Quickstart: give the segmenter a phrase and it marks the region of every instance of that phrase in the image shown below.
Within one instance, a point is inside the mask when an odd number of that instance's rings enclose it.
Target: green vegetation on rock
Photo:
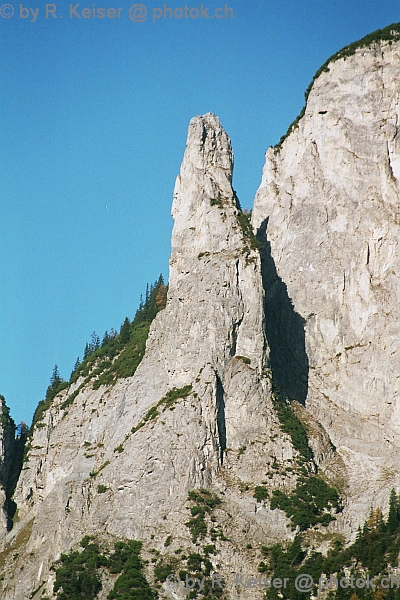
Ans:
[[[150,325],[158,312],[166,306],[167,288],[161,274],[159,278],[151,287],[147,286],[145,300],[141,299],[139,307],[132,322],[126,317],[121,326],[119,334],[113,330],[109,333],[105,332],[102,343],[96,333],[92,333],[90,344],[86,343],[83,361],[77,360],[69,382],[61,378],[56,364],[44,399],[39,402],[33,417],[31,432],[35,426],[40,428],[45,426],[42,422],[45,413],[50,407],[58,394],[82,377],[83,381],[75,391],[67,396],[61,406],[62,410],[71,405],[81,390],[91,381],[94,389],[98,389],[102,385],[112,385],[117,379],[133,376],[144,355]]]
[[[119,334],[114,331],[105,333],[101,346],[95,333],[92,334],[92,343],[85,348],[85,356],[83,362],[78,365],[71,375],[70,384],[74,383],[81,377],[85,377],[85,385],[89,380],[93,380],[93,388],[97,389],[102,385],[112,385],[119,378],[124,378],[133,376],[144,355],[146,343],[151,323],[159,311],[165,308],[167,289],[161,276],[153,286],[147,286],[145,302],[142,300],[132,323],[127,316],[121,326]]]
[[[98,570],[107,564],[107,558],[101,554],[100,549],[98,544],[92,541],[92,537],[86,536],[81,542],[82,552],[74,551],[68,554],[61,555],[58,567],[54,569],[56,573],[56,577],[54,585],[54,592],[57,593],[57,600],[93,600],[102,588],[101,580]]]
[[[114,552],[110,554],[101,550],[99,544],[89,536],[85,536],[81,542],[82,551],[72,551],[68,554],[62,554],[60,559],[53,569],[56,574],[54,589],[57,600],[95,600],[102,588],[101,574],[106,570],[112,575],[120,574],[107,597],[110,600],[153,600],[155,596],[143,573],[143,567],[140,557],[142,542],[132,540],[115,542]]]
[[[132,433],[136,432],[148,422],[153,421],[159,416],[160,412],[168,409],[172,410],[174,409],[174,405],[178,399],[182,399],[187,397],[192,391],[192,386],[193,385],[189,384],[181,388],[175,388],[175,387],[168,391],[166,395],[154,406],[149,409],[141,422],[137,426],[132,428]]]
[[[255,488],[253,497],[257,500],[258,503],[260,503],[267,499],[269,496],[269,494],[265,486],[256,486]]]
[[[292,409],[289,402],[281,398],[278,387],[273,383],[273,394],[272,398],[274,407],[280,423],[281,430],[285,433],[290,434],[292,445],[306,461],[312,460],[313,454],[311,448],[309,447],[307,433],[304,426]]]
[[[393,490],[390,497],[388,520],[383,519],[381,510],[377,508],[371,511],[369,518],[358,532],[355,542],[345,549],[338,535],[325,556],[310,547],[304,534],[297,535],[292,543],[285,548],[280,544],[262,548],[264,560],[260,562],[259,571],[271,578],[288,578],[288,584],[285,590],[285,597],[295,600],[307,600],[317,595],[318,582],[321,576],[336,577],[340,581],[344,576],[354,577],[354,582],[359,578],[365,581],[368,577],[374,579],[375,589],[368,586],[363,587],[339,586],[330,590],[327,598],[332,600],[400,600],[400,585],[384,588],[380,587],[381,578],[390,576],[399,565],[400,535],[400,498]],[[295,586],[296,577],[301,574],[307,574],[313,577],[314,585],[311,590],[299,592]],[[281,598],[279,589],[272,588],[265,592],[268,600],[277,600]]]
[[[216,600],[224,597],[224,583],[221,578],[220,585],[218,584],[219,578],[216,578],[213,586],[212,572],[214,571],[212,563],[209,558],[210,554],[216,554],[215,545],[208,545],[196,552],[183,555],[178,559],[177,557],[169,558],[161,558],[156,565],[154,571],[155,580],[164,583],[171,574],[184,584],[189,581],[200,580],[204,584],[200,592],[198,587],[191,590],[186,598],[196,598],[199,600]]]
[[[289,495],[284,494],[281,490],[273,490],[271,502],[270,506],[272,510],[278,508],[284,511],[287,517],[291,520],[293,529],[298,527],[303,531],[315,525],[319,524],[326,525],[335,518],[332,511],[336,513],[340,512],[341,508],[340,498],[335,490],[319,477],[315,476],[303,477],[298,479],[295,490]]]
[[[218,584],[212,585],[212,571],[214,570],[211,562],[208,557],[207,551],[202,554],[200,553],[190,553],[186,560],[186,564],[184,568],[179,571],[179,579],[184,583],[191,580],[196,580],[204,581],[204,586],[200,595],[197,590],[193,589],[188,595],[189,599],[201,598],[201,600],[217,600],[223,596],[223,583],[221,583],[222,588]]]
[[[236,355],[235,358],[238,359],[242,360],[245,364],[249,365],[251,362],[250,358],[244,356],[238,355]]]
[[[0,425],[4,432],[10,432],[14,433],[15,429],[15,424],[14,420],[10,417],[10,410],[6,403],[4,396],[0,394],[0,411],[1,409],[0,418]]]
[[[143,573],[143,565],[140,558],[140,553],[142,546],[142,542],[130,540],[126,542],[116,542],[114,554],[110,558],[108,563],[111,573],[121,573],[107,597],[110,600],[153,600],[155,596],[146,578]]]
[[[238,222],[242,230],[243,237],[245,245],[244,249],[247,253],[252,249],[261,250],[263,246],[261,242],[255,237],[251,223],[251,212],[247,213],[240,211],[237,215]]]
[[[329,65],[334,62],[340,59],[345,59],[355,54],[357,49],[369,47],[378,42],[387,41],[391,44],[394,41],[400,40],[400,23],[395,23],[382,29],[378,29],[357,41],[351,43],[340,50],[327,59],[323,65],[317,70],[313,77],[304,94],[306,104],[314,82],[323,72],[329,72]],[[280,139],[278,143],[274,147],[276,153],[284,141],[297,126],[301,118],[304,116],[306,107],[305,105],[299,114],[296,118],[289,126],[286,133]]]
[[[206,519],[206,514],[210,515],[216,506],[222,503],[221,502],[217,495],[205,489],[200,489],[191,491],[188,494],[188,499],[193,503],[190,509],[192,518],[185,524],[191,532],[193,544],[197,542],[199,537],[204,538],[208,531]]]
[[[47,389],[45,399],[40,401],[34,413],[32,422],[31,431],[35,426],[35,425],[39,426],[46,411],[51,405],[54,399],[60,392],[68,387],[68,383],[60,376],[57,365],[55,365],[50,381],[50,384]]]

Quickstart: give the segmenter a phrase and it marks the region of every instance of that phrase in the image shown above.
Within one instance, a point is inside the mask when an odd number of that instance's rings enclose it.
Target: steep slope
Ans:
[[[82,383],[81,379],[58,395],[34,432],[29,455],[15,494],[20,520],[6,542],[14,551],[19,535],[26,531],[30,541],[20,550],[19,562],[8,562],[2,598],[22,598],[45,581],[40,593],[50,594],[55,574],[48,570],[53,562],[86,534],[99,534],[105,540],[128,538],[148,540],[160,550],[169,534],[174,538],[170,550],[193,544],[190,529],[184,525],[188,518],[188,490],[210,486],[227,497],[220,515],[229,544],[218,540],[220,569],[226,574],[254,563],[254,557],[242,552],[243,529],[261,543],[278,536],[287,537],[285,515],[258,505],[253,496],[254,485],[261,484],[269,457],[281,461],[296,456],[288,435],[282,433],[272,406],[270,378],[263,372],[269,356],[264,334],[263,297],[260,257],[245,216],[240,212],[232,184],[233,155],[229,139],[215,116],[208,114],[191,120],[184,160],[175,186],[173,208],[174,223],[167,306],[153,321],[147,343],[146,354],[133,377],[119,381],[114,387],[101,386],[97,391],[86,385],[69,406],[67,400]]]
[[[15,511],[15,507],[11,499],[20,469],[21,449],[21,445],[20,440],[14,440],[15,424],[9,413],[9,409],[5,402],[4,396],[0,395],[0,539],[4,537],[11,526],[12,518]]]
[[[313,83],[304,115],[279,149],[268,149],[261,184],[255,200],[252,223],[266,244],[264,264],[268,264],[266,315],[276,315],[267,332],[274,374],[289,397],[305,402],[307,408],[325,428],[347,466],[349,479],[348,524],[354,530],[361,514],[366,514],[370,506],[386,505],[389,487],[400,487],[400,462],[399,443],[400,421],[399,379],[400,369],[399,330],[400,306],[400,141],[399,130],[400,108],[400,43],[377,40],[371,46],[358,48],[353,55],[331,62]],[[301,363],[293,348],[293,320],[287,320],[289,298],[295,312],[304,324],[303,346],[308,359]],[[297,386],[288,377],[294,364],[306,387]]]
[[[152,321],[144,355],[134,375],[106,385],[80,377],[56,396],[34,428],[29,452],[14,495],[19,514],[0,554],[2,577],[1,597],[10,600],[53,598],[54,563],[89,533],[109,549],[116,540],[142,540],[147,576],[162,598],[181,598],[185,595],[166,576],[202,564],[203,574],[213,569],[224,577],[223,598],[262,598],[262,588],[237,585],[236,573],[257,576],[264,545],[294,539],[294,529],[303,531],[302,545],[327,550],[330,544],[353,537],[373,506],[386,508],[390,489],[400,487],[398,372],[399,266],[398,262],[400,150],[398,135],[400,42],[375,40],[372,46],[361,47],[331,63],[314,81],[303,117],[279,147],[269,150],[251,218],[257,240],[232,188],[233,156],[230,140],[216,117],[209,113],[191,120],[182,166],[175,186],[172,212],[174,219],[167,304]],[[103,573],[103,587],[97,598],[105,599],[116,578]]]

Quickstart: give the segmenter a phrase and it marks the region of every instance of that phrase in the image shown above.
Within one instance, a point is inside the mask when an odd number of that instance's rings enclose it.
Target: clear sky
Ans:
[[[147,15],[138,6],[129,17],[130,1],[116,0],[70,4],[64,0],[48,6],[41,0],[13,1],[0,7],[0,151],[0,393],[5,396],[14,420],[30,422],[37,403],[44,396],[55,363],[66,380],[94,330],[101,338],[106,329],[119,328],[126,315],[132,319],[147,282],[153,282],[162,273],[167,280],[172,222],[170,215],[173,188],[183,155],[189,118],[210,111],[219,116],[232,141],[235,154],[234,186],[243,206],[250,208],[260,180],[265,150],[276,143],[302,108],[306,88],[319,66],[338,49],[374,30],[400,20],[399,0],[229,0],[205,0],[201,17],[201,3],[146,1]]]

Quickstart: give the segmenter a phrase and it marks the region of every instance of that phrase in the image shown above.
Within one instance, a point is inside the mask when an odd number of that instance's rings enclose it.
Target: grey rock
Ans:
[[[233,154],[230,141],[217,118],[210,113],[191,120],[182,166],[175,185],[172,212],[174,219],[167,305],[152,322],[144,357],[134,376],[94,391],[90,383],[82,388],[70,407],[62,403],[83,383],[82,379],[59,394],[45,414],[43,427],[35,428],[29,457],[22,470],[15,493],[19,519],[4,540],[2,598],[10,600],[26,599],[44,581],[43,591],[51,598],[55,573],[49,569],[62,553],[77,547],[84,534],[93,534],[109,547],[119,538],[142,539],[145,559],[153,547],[169,557],[179,548],[197,552],[187,527],[189,490],[205,487],[218,494],[223,503],[214,512],[227,540],[216,540],[218,558],[212,558],[214,568],[225,578],[227,598],[262,598],[263,590],[236,588],[235,574],[245,573],[256,578],[260,546],[294,538],[284,513],[254,499],[254,486],[291,491],[297,483],[291,468],[299,457],[288,434],[282,432],[274,405],[273,388],[279,387],[306,428],[315,459],[311,465],[342,491],[345,511],[328,528],[316,527],[310,534],[315,545],[327,550],[327,534],[344,533],[349,541],[374,505],[386,508],[390,488],[400,486],[398,372],[399,255],[398,251],[400,154],[397,131],[399,111],[399,44],[379,43],[333,65],[315,81],[303,119],[277,152],[269,148],[252,215],[254,230],[265,243],[261,256],[241,228],[239,203],[232,188]],[[170,389],[193,385],[190,394],[139,427],[145,415]],[[184,598],[183,591],[166,582],[160,593],[165,598]],[[105,599],[113,581],[107,580],[99,597]],[[99,494],[99,483],[107,489]]]
[[[283,383],[296,399],[306,401],[306,408],[323,426],[346,465],[350,497],[347,509],[352,523],[357,523],[371,506],[386,505],[390,487],[400,487],[399,427],[400,423],[399,381],[400,366],[399,343],[400,277],[399,248],[400,144],[398,132],[399,114],[399,43],[380,42],[369,49],[360,49],[352,56],[329,64],[329,72],[321,74],[312,87],[305,113],[298,126],[277,152],[270,148],[267,152],[261,185],[256,196],[252,218],[253,226],[265,232],[270,262],[274,264],[275,278],[269,292],[268,307],[282,322],[285,314],[285,304],[279,292],[283,281],[295,313],[304,321],[304,343],[307,359],[300,370],[307,383],[307,390],[295,389],[281,376]],[[284,322],[277,334],[286,344],[275,361],[278,373],[289,365],[291,332]]]

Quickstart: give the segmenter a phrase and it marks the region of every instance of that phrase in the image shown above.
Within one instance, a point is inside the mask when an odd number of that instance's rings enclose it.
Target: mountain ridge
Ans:
[[[313,82],[303,117],[279,149],[269,149],[251,217],[252,231],[232,187],[233,155],[230,139],[213,113],[191,119],[183,162],[174,189],[172,210],[174,221],[167,299],[150,324],[145,353],[131,377],[105,382],[97,372],[95,363],[66,388],[58,391],[34,428],[28,458],[24,465],[13,498],[19,510],[11,532],[3,531],[2,596],[6,600],[52,597],[57,574],[51,567],[89,534],[110,548],[118,540],[139,540],[148,565],[144,565],[147,577],[161,598],[185,597],[168,575],[180,571],[192,574],[195,560],[199,573],[220,572],[226,582],[221,594],[227,598],[262,598],[263,590],[237,587],[233,573],[257,574],[264,549],[275,542],[301,543],[325,552],[336,544],[353,541],[373,506],[387,511],[391,488],[400,489],[398,377],[398,344],[399,268],[397,255],[400,146],[398,141],[400,44],[389,40],[369,49],[359,48],[345,60],[341,58]],[[111,592],[111,580],[105,576],[101,599]]]

